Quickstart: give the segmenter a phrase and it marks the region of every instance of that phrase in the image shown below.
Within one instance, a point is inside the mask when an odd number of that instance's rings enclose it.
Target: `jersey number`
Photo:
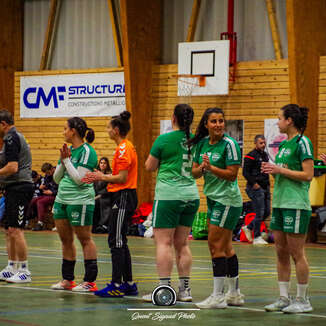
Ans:
[[[186,177],[190,177],[191,176],[192,160],[193,159],[189,160],[188,154],[183,154],[183,161],[181,171],[181,175]]]

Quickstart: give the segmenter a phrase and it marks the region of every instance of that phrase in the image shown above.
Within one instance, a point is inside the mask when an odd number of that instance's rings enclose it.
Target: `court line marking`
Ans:
[[[62,249],[61,248],[57,249],[50,249],[31,246],[27,248],[30,250],[36,250],[48,252],[52,252],[61,253]],[[133,257],[138,258],[155,259],[155,253],[154,256],[137,255],[133,255]],[[193,261],[202,262],[204,263],[211,262],[211,260],[209,256],[207,256],[207,260],[193,259]],[[260,263],[256,263],[256,265],[267,266],[275,267],[275,265],[273,264]],[[98,251],[98,255],[101,255],[111,257],[111,254],[106,252],[105,253],[99,252]],[[253,265],[250,263],[246,263],[244,262],[240,264],[243,265]],[[0,249],[6,250],[6,247],[0,245]],[[318,266],[314,268],[324,268],[326,267],[324,266]],[[203,256],[198,256],[194,255],[191,257],[205,257]],[[311,247],[312,249],[316,249],[317,248]],[[321,250],[326,250],[326,248],[324,249]],[[313,268],[311,265],[310,268]]]
[[[41,251],[50,252],[60,253],[62,252],[61,248],[59,249],[49,249],[30,246],[32,247],[28,247],[29,251],[32,250],[37,250]],[[154,256],[136,255],[132,255],[132,257],[139,258],[152,259],[156,259],[155,254]],[[272,267],[276,268],[276,264],[256,263],[255,264],[255,265],[260,266]],[[200,262],[204,263],[211,262],[211,258],[207,257],[207,260],[193,259],[194,262]],[[325,269],[321,271],[326,271],[324,266],[313,266],[309,265],[310,269]],[[243,262],[242,263],[240,258],[240,264],[241,266],[246,265],[252,266],[252,263],[247,263]],[[104,256],[111,257],[111,254],[105,253],[98,253],[98,255]],[[39,258],[45,257],[46,258],[50,258],[50,257],[30,255],[28,256]],[[0,249],[6,249],[6,247],[0,245]],[[7,252],[2,252],[4,253],[0,253],[0,255],[7,255]],[[104,261],[100,261],[99,259],[99,262],[105,263],[109,263],[111,262]],[[207,268],[197,267],[199,269],[209,269],[211,268]],[[56,256],[55,259],[62,259],[62,257],[57,258]],[[77,259],[77,261],[82,261],[84,260]],[[310,247],[314,249],[316,248],[312,247]],[[192,256],[192,257],[196,257],[197,256]],[[142,264],[145,265],[147,264]]]
[[[276,275],[278,273],[275,271],[262,271],[260,272],[256,270],[243,270],[239,269],[241,270],[240,276],[242,272],[254,273],[258,273],[257,275],[268,274]],[[44,259],[62,260],[62,257],[54,257],[30,254],[29,257]],[[134,262],[132,263],[133,265],[146,266],[151,267],[157,265],[154,263],[151,264],[147,263],[140,263]],[[210,272],[211,268],[209,267],[204,267],[192,266],[193,271],[194,270],[209,270]],[[311,278],[318,278],[322,279],[326,278],[326,276],[324,276],[310,275]],[[108,261],[98,260],[99,263],[110,264],[111,264],[111,261]],[[76,261],[79,262],[84,262],[84,260],[77,257]],[[7,256],[7,253],[1,253],[0,251],[0,256]],[[240,263],[240,265],[244,265],[242,264]],[[255,276],[255,275],[251,275],[251,276]],[[325,268],[324,265],[323,268]]]
[[[30,290],[39,291],[43,291],[55,293],[66,293],[74,295],[76,294],[83,295],[90,295],[94,296],[94,294],[93,293],[89,293],[75,292],[63,290],[53,290],[49,289],[35,288],[19,286],[12,286],[0,285],[0,287],[5,287],[10,289],[14,288],[15,289]],[[254,308],[242,307],[229,306],[227,309],[245,310],[250,311],[261,312],[265,312],[265,310],[263,309]],[[302,313],[298,314],[292,314],[298,316],[312,317],[326,319],[326,315],[322,315],[306,313]],[[131,299],[139,301],[143,301],[142,297],[124,296],[124,298]],[[195,304],[193,303],[179,303],[182,304]],[[129,309],[142,310],[142,308],[138,309],[134,308]],[[283,314],[282,312],[274,312],[276,313]],[[172,310],[174,309],[178,309],[176,308],[172,308]],[[164,309],[167,310],[171,310],[169,309]],[[181,309],[179,310],[183,310],[185,309]]]
[[[128,311],[198,311],[202,310],[198,308],[165,308],[138,308],[140,309],[134,308],[127,308]]]

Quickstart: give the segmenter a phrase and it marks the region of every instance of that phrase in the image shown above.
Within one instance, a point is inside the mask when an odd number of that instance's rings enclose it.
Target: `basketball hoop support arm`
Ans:
[[[233,68],[232,71],[230,69],[230,78],[234,83],[235,79],[236,65],[237,59],[236,54],[237,56],[237,34],[234,30],[234,0],[228,0],[228,31],[220,34],[222,35],[220,36],[221,40],[229,40],[230,42],[229,64],[229,66]]]

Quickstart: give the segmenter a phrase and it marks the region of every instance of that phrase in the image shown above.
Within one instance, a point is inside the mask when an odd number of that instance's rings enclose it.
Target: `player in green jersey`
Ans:
[[[97,167],[97,156],[95,151],[88,143],[92,143],[95,137],[93,129],[88,128],[85,120],[75,117],[68,120],[65,124],[63,134],[66,142],[73,144],[69,149],[65,143],[60,150],[60,158],[54,174],[54,180],[59,186],[53,209],[55,222],[58,233],[62,243],[62,251],[63,255],[62,268],[62,281],[52,286],[53,290],[70,290],[80,292],[93,292],[97,290],[95,282],[97,275],[97,256],[95,244],[91,237],[91,232],[93,215],[95,204],[95,192],[93,186],[82,182],[81,180],[87,172],[92,171]],[[81,244],[84,256],[85,274],[83,282],[77,286],[74,281],[74,269],[76,261],[76,249],[74,243],[74,233],[76,235]],[[85,136],[87,143],[83,142]]]
[[[188,104],[177,104],[172,117],[172,124],[174,131],[161,135],[156,139],[145,164],[147,171],[154,171],[158,170],[155,192],[155,196],[153,210],[153,219],[154,237],[156,244],[156,259],[160,285],[170,285],[173,265],[173,248],[176,253],[176,263],[179,276],[179,290],[177,296],[177,300],[182,301],[192,301],[189,281],[192,262],[192,257],[188,242],[188,238],[195,215],[199,206],[199,195],[195,180],[191,174],[192,158],[194,149],[188,143],[191,137],[190,130],[194,114],[193,110]],[[147,295],[143,297],[145,301],[151,301],[151,295]]]
[[[244,304],[244,297],[240,292],[238,285],[238,259],[232,246],[232,232],[236,225],[240,216],[242,209],[242,199],[237,180],[238,171],[241,164],[241,154],[239,146],[236,141],[225,133],[225,119],[223,110],[219,108],[210,108],[205,111],[197,128],[195,137],[191,141],[191,143],[197,144],[192,171],[193,177],[198,178],[204,176],[204,193],[207,198],[209,228],[208,231],[208,243],[212,259],[214,282],[214,286],[213,293],[206,299],[196,305],[201,308],[226,308],[227,305],[235,305],[239,306]],[[226,278],[228,285],[228,291],[224,296],[224,282]]]
[[[294,104],[290,104],[285,106],[280,110],[278,119],[278,126],[281,133],[286,133],[289,138],[280,144],[278,152],[275,159],[275,164],[263,162],[262,167],[262,172],[272,174],[275,178],[273,198],[272,208],[273,206],[272,218],[270,226],[274,234],[275,246],[277,253],[277,262],[278,278],[280,293],[280,297],[275,303],[265,306],[265,311],[282,311],[286,313],[299,313],[312,311],[313,309],[307,297],[307,291],[309,276],[309,266],[305,254],[304,248],[306,235],[309,225],[311,213],[311,208],[308,194],[310,182],[313,177],[313,150],[311,142],[307,137],[303,135],[307,123],[308,115],[308,109]],[[296,298],[292,303],[289,296],[291,269],[290,260],[291,256],[295,264],[297,283],[297,293]]]

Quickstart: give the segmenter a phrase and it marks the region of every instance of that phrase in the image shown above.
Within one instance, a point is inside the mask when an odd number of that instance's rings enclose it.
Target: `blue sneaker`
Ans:
[[[125,283],[122,283],[120,287],[119,286],[120,291],[124,293],[125,295],[129,295],[131,296],[136,295],[134,296],[138,295],[138,291],[136,283],[134,283],[131,285],[127,282],[123,282]]]
[[[117,297],[122,297],[126,294],[123,292],[122,291],[121,286],[117,287],[113,282],[107,284],[107,287],[104,288],[100,290],[94,292],[95,295],[102,297],[112,297],[119,298]]]

